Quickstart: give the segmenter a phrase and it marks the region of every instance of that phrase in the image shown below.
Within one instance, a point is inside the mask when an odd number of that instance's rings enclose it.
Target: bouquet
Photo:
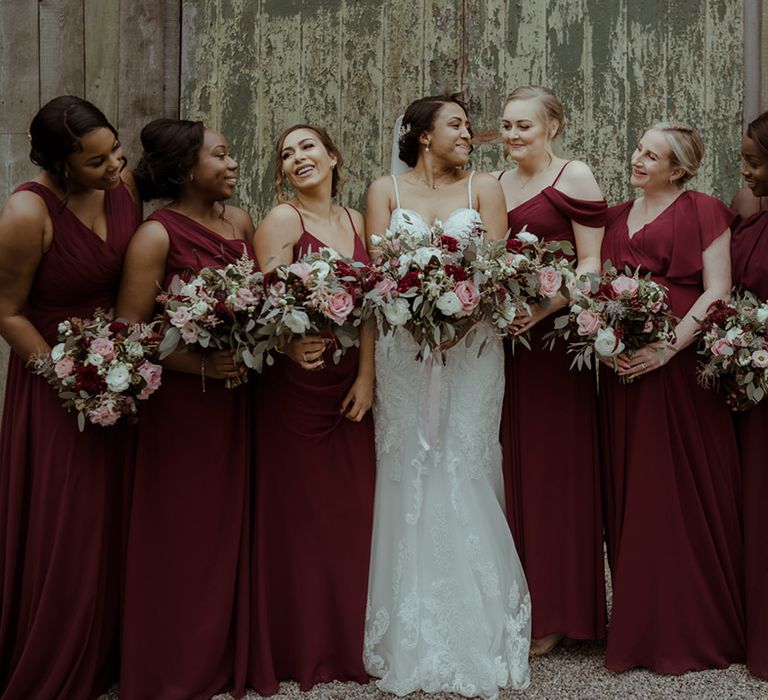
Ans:
[[[259,322],[266,350],[280,349],[297,335],[323,335],[334,348],[333,361],[337,364],[346,349],[359,345],[359,326],[362,320],[362,285],[368,268],[362,263],[340,256],[330,248],[322,248],[318,251],[309,253],[290,265],[281,265],[264,276],[265,298]]]
[[[743,398],[755,404],[761,401],[768,391],[768,301],[761,301],[751,292],[735,295],[730,302],[719,300],[710,305],[707,316],[701,323],[701,340],[699,352],[704,358],[699,367],[699,382],[707,388],[724,380]]]
[[[157,390],[161,383],[162,367],[150,361],[157,352],[160,339],[153,324],[129,324],[112,318],[111,314],[98,308],[90,319],[71,318],[58,325],[58,342],[47,356],[33,358],[30,363],[34,372],[43,376],[56,391],[67,409],[76,408],[79,430],[84,430],[86,420],[93,424],[103,426],[113,425],[122,415],[135,416],[138,409],[137,402],[145,400]]]
[[[417,361],[434,354],[444,362],[442,351],[446,345],[464,336],[481,317],[480,290],[474,279],[474,263],[477,257],[477,244],[471,243],[462,247],[457,239],[445,234],[440,223],[436,222],[430,230],[430,236],[423,241],[415,241],[405,233],[388,231],[382,236],[372,236],[371,241],[381,255],[371,269],[364,306],[366,315],[374,315],[385,333],[393,332],[397,328],[406,328],[418,344]]]
[[[568,288],[574,277],[572,263],[564,256],[573,255],[573,248],[569,241],[544,241],[524,229],[505,241],[487,241],[482,244],[473,267],[481,287],[481,308],[484,315],[501,335],[510,335],[513,350],[518,341],[530,350],[529,333],[516,336],[510,333],[511,324],[520,313],[530,313],[533,305],[538,304],[546,308],[559,293],[568,297]]]
[[[568,351],[576,354],[570,366],[592,368],[592,357],[613,358],[623,352],[630,354],[648,344],[659,341],[674,342],[674,328],[677,320],[671,313],[666,298],[666,288],[652,280],[650,274],[643,276],[627,267],[622,274],[609,261],[605,262],[601,275],[587,274],[577,279],[572,290],[569,314],[555,319],[555,330],[546,336],[550,338],[562,337],[570,341]]]
[[[232,350],[236,362],[260,372],[267,343],[259,335],[258,318],[265,298],[262,274],[255,270],[255,262],[244,253],[239,260],[222,268],[206,267],[188,282],[175,275],[166,291],[158,295],[157,300],[162,306],[162,315],[165,331],[159,348],[161,360],[176,350],[181,341],[188,347],[197,346],[202,349]],[[247,373],[225,381],[229,389],[247,381]]]

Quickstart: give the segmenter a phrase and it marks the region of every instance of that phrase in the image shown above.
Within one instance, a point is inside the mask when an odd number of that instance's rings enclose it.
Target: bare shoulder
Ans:
[[[281,203],[271,209],[258,224],[255,231],[254,240],[269,238],[278,238],[282,241],[297,241],[301,235],[302,231],[302,225],[298,212],[291,206],[285,203]]]
[[[746,217],[758,212],[760,209],[760,198],[754,196],[748,187],[743,187],[736,193],[731,202],[731,208],[742,217]]]
[[[142,223],[136,231],[131,241],[131,246],[152,247],[158,247],[167,248],[169,243],[169,238],[168,233],[164,225],[153,218]]]
[[[556,188],[565,194],[575,198],[586,200],[599,200],[603,199],[603,195],[592,171],[588,164],[582,161],[576,160],[572,160],[565,166],[559,179],[556,184]]]
[[[365,222],[362,213],[355,209],[351,208],[346,208],[350,215],[353,223],[358,235],[365,241]]]
[[[501,186],[497,178],[492,175],[492,174],[484,172],[475,172],[475,173],[472,179],[472,189],[480,195],[487,194],[498,193],[502,191]]]
[[[238,231],[249,241],[254,233],[254,225],[250,215],[242,208],[231,205],[225,205],[225,210],[224,214],[227,219],[233,222]]]
[[[368,192],[368,196],[374,195],[374,196],[379,197],[391,195],[394,193],[394,187],[391,175],[385,175],[376,179],[369,185]]]
[[[0,228],[4,237],[8,235],[21,234],[27,235],[29,231],[37,229],[42,232],[49,218],[48,209],[43,199],[33,192],[27,190],[13,193],[0,211]]]

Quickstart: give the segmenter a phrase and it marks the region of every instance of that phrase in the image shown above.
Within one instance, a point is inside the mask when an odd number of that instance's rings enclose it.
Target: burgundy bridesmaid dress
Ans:
[[[640,666],[666,674],[723,667],[744,660],[743,553],[740,520],[740,467],[732,421],[725,403],[716,392],[699,387],[696,376],[696,346],[693,342],[661,368],[625,385],[610,368],[601,367],[600,400],[607,544],[613,583],[613,601],[605,663],[608,669],[620,671]],[[717,199],[694,191],[685,191],[655,219],[629,237],[627,223],[632,201],[610,208],[601,255],[621,268],[625,265],[652,273],[653,279],[667,287],[672,312],[681,319],[703,291],[701,254],[734,220],[735,214]]]
[[[743,491],[743,512],[745,555],[745,589],[747,644],[747,667],[757,675],[768,678],[768,459],[766,455],[768,427],[768,402],[764,401],[749,410],[735,414],[737,434],[742,465]],[[734,233],[732,244],[733,284],[755,293],[762,300],[768,299],[768,212],[763,211],[743,220]]]
[[[223,691],[244,694],[248,636],[248,585],[250,428],[249,383],[227,390],[223,380],[204,379],[199,375],[165,370],[161,388],[143,408],[137,432],[133,493],[128,536],[123,619],[120,700],[203,700]],[[228,240],[186,216],[161,208],[148,218],[164,225],[169,238],[165,285],[176,275],[187,276],[206,266],[223,266],[238,259],[251,245],[242,240]]]
[[[123,460],[125,431],[122,424],[107,428],[89,425],[80,433],[75,416],[62,408],[60,399],[44,379],[30,373],[18,355],[10,354],[0,446],[0,695],[3,700],[82,700],[99,695],[116,679],[117,629],[120,594]],[[53,225],[53,242],[41,260],[23,312],[51,346],[57,342],[57,325],[70,316],[90,317],[96,308],[114,307],[123,256],[139,221],[136,205],[124,185],[104,194],[108,232],[106,242],[83,224],[50,189],[30,181],[16,190],[33,192],[45,202]]]
[[[369,679],[363,664],[363,643],[372,524],[375,475],[375,454],[373,420],[370,410],[359,424],[340,415],[342,402],[357,376],[358,351],[350,348],[335,365],[328,351],[323,370],[307,371],[284,355],[277,356],[274,366],[265,368],[257,396],[256,435],[256,486],[254,544],[252,559],[253,599],[249,684],[264,696],[276,693],[281,680],[296,680],[305,691],[318,682],[353,680],[364,683]],[[325,246],[303,227],[303,232],[294,249],[294,259]],[[365,247],[355,231],[354,259],[367,262]]]
[[[531,351],[518,344],[514,352],[506,345],[506,386],[501,428],[507,516],[530,589],[532,604],[532,638],[537,639],[554,633],[574,639],[603,639],[606,625],[603,543],[595,394],[593,374],[569,369],[572,360],[563,341],[558,341],[551,351],[544,348],[543,336],[553,329],[554,315],[539,322],[531,331]],[[572,221],[597,229],[605,224],[606,201],[587,201],[571,198],[555,188],[563,169],[551,185],[507,213],[512,236],[526,226],[529,232],[545,239],[575,243]]]

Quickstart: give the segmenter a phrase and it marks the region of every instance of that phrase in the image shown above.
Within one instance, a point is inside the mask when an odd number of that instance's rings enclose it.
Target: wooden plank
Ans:
[[[507,55],[507,66],[506,70],[507,94],[516,87],[522,85],[546,85],[548,80],[547,71],[547,2],[518,2],[508,1],[507,6],[506,33],[505,43]]]
[[[117,124],[118,110],[118,51],[120,31],[119,18],[119,10],[120,0],[84,0],[84,22],[85,98],[97,105],[113,124]]]
[[[82,0],[39,0],[40,59],[40,99],[42,104],[57,96],[68,94],[84,97],[85,92],[84,39],[84,17]]]
[[[342,203],[359,209],[363,208],[366,190],[372,176],[371,169],[381,157],[381,123],[375,116],[382,113],[381,102],[383,77],[382,68],[384,48],[384,12],[379,3],[345,2],[342,30],[341,117],[339,128],[342,133],[334,135],[345,158],[346,179],[341,199]]]
[[[5,203],[15,188],[20,184],[32,178],[38,173],[38,169],[29,159],[29,141],[26,133],[22,134],[0,134],[0,154],[3,154],[0,170],[0,208]]]
[[[505,97],[507,93],[506,76],[507,55],[505,48],[507,14],[504,0],[464,0],[464,59],[462,87],[466,94],[475,136],[472,167],[481,171],[495,170],[503,167],[503,148],[500,144],[499,126]]]
[[[729,202],[741,185],[738,156],[742,127],[743,81],[742,37],[743,17],[739,3],[728,0],[706,0],[705,43],[704,47],[703,94],[700,122],[693,124],[701,129],[706,148],[702,175],[694,179],[693,186]]]
[[[630,196],[628,154],[631,150],[626,129],[628,114],[627,85],[627,7],[629,0],[587,0],[585,4],[585,15],[590,18],[590,36],[585,51],[587,58],[585,62],[585,92],[588,136],[583,149],[570,155],[575,158],[583,160],[591,166],[605,197],[611,202],[623,201]]]
[[[760,44],[761,48],[760,75],[760,112],[768,110],[768,0],[762,0],[761,5],[761,11],[760,34],[761,40]]]
[[[590,44],[591,23],[585,13],[584,0],[555,0],[548,5],[548,26],[547,63],[548,83],[564,106],[567,121],[565,131],[556,144],[555,152],[562,151],[563,156],[580,158],[586,150],[586,136],[587,130],[586,119],[590,101],[585,96],[585,84],[591,77],[591,71],[585,68],[585,61],[590,57],[585,48]]]
[[[183,0],[182,7],[181,34],[181,100],[181,118],[200,120],[218,128],[218,54],[215,43],[218,37],[217,4],[203,0]]]
[[[302,83],[305,88],[301,94],[301,112],[307,123],[316,123],[331,130],[340,123],[341,113],[341,74],[340,68],[342,55],[342,3],[337,0],[315,0],[314,2],[304,3],[302,14],[302,43],[300,56]]]
[[[423,54],[425,62],[423,76],[422,95],[432,95],[459,91],[464,87],[462,83],[462,69],[466,63],[465,53],[473,48],[466,45],[463,36],[464,21],[463,2],[459,0],[425,0],[423,20]],[[408,16],[414,17],[407,8],[402,10]]]
[[[170,31],[171,26],[180,22],[180,0],[132,0],[120,3],[120,23],[119,67],[118,126],[126,153],[132,162],[137,161],[140,154],[139,134],[143,125],[152,119],[163,116],[176,117],[179,109],[167,101],[166,92],[178,94],[179,70],[166,75],[171,49],[166,45],[166,41],[175,42],[177,52],[179,31]]]
[[[39,82],[38,7],[37,3],[11,3],[1,2],[0,7],[0,133],[26,133],[31,119],[39,107]]]

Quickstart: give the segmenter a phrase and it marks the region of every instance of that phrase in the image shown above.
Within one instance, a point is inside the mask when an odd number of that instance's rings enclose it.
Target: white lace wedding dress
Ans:
[[[373,538],[364,655],[366,668],[381,689],[401,696],[419,690],[495,698],[500,687],[524,688],[528,685],[531,605],[526,582],[504,513],[499,429],[504,383],[504,349],[489,327],[480,325],[469,347],[462,341],[447,351],[445,367],[415,361],[418,347],[406,330],[378,337],[376,348],[376,393],[374,409],[376,428],[377,470]],[[445,233],[467,243],[481,217],[472,207],[470,175],[469,207],[455,210],[443,224]],[[397,207],[392,213],[390,229],[400,228],[421,239],[430,229],[417,212],[401,208],[395,179]],[[478,358],[479,345],[486,340],[485,348]]]

